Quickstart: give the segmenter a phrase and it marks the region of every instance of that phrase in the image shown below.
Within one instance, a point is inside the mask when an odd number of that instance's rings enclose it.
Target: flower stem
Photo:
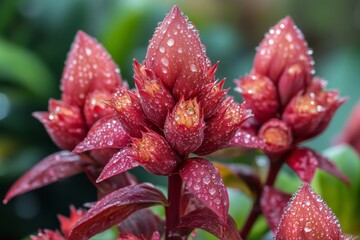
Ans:
[[[245,240],[246,238],[257,219],[260,216],[261,212],[260,200],[262,195],[262,190],[257,196],[254,202],[253,206],[249,215],[243,227],[240,232],[241,237]],[[264,189],[264,186],[272,186],[274,183],[283,163],[283,161],[274,161],[270,160],[270,164],[269,171],[266,181],[262,189]]]
[[[166,227],[165,236],[166,240],[170,240],[179,239],[178,237],[172,235],[171,233],[178,223],[180,215],[180,207],[182,191],[182,187],[183,183],[181,178],[179,174],[175,174],[173,175],[168,177],[168,200],[169,204],[167,208],[166,209]]]

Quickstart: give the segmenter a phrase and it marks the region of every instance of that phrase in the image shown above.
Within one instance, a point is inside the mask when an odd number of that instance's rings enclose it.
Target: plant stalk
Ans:
[[[257,195],[250,213],[243,227],[240,232],[241,237],[245,240],[250,231],[257,219],[261,214],[261,210],[260,201],[262,194],[262,190],[261,191],[258,195]],[[264,188],[264,186],[272,186],[274,183],[283,163],[283,161],[278,161],[282,159],[280,159],[276,161],[272,161],[270,158],[270,165],[268,175],[265,183],[262,189],[265,189]]]
[[[166,218],[165,239],[168,240],[172,240],[179,239],[179,237],[172,235],[172,232],[178,223],[180,215],[180,208],[182,191],[183,183],[181,178],[179,174],[175,174],[173,175],[168,177],[168,200],[169,204],[166,208]]]

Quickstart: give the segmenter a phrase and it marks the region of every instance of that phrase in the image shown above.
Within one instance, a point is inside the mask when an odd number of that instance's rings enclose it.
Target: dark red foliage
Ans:
[[[62,151],[53,154],[47,157],[38,163],[19,179],[16,182],[10,189],[7,193],[3,201],[5,204],[14,197],[30,191],[50,184],[57,181],[79,173],[82,171],[84,162],[82,160],[79,156],[67,151]]]
[[[68,237],[68,240],[85,240],[92,236],[120,223],[133,213],[139,210],[155,205],[166,205],[167,201],[164,195],[160,191],[148,184],[138,184],[119,189],[107,195],[96,203],[77,223],[72,229]]]
[[[206,206],[217,214],[217,215],[224,224],[227,220],[227,214],[229,207],[229,201],[227,191],[220,174],[216,168],[207,160],[200,158],[191,158],[187,159],[185,163],[180,170],[180,175],[189,190]]]

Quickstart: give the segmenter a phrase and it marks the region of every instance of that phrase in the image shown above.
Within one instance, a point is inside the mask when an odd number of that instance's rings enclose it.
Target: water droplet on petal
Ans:
[[[170,38],[167,42],[168,47],[169,46],[173,46],[174,44],[174,39]]]
[[[165,49],[162,45],[159,49],[160,52],[163,53],[165,52]]]

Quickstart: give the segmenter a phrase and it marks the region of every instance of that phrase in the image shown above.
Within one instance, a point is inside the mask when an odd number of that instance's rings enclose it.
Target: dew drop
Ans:
[[[164,66],[169,66],[169,61],[166,57],[162,57],[164,58],[161,58],[161,61]]]
[[[165,49],[162,45],[159,49],[160,52],[163,53],[165,52]]]
[[[196,68],[195,64],[190,64],[190,70],[193,72],[197,72],[197,66]]]
[[[163,68],[162,71],[165,75],[167,72],[168,72],[166,68]]]
[[[305,227],[304,229],[305,233],[306,231],[307,233],[312,231],[312,229],[307,227]]]
[[[209,191],[210,194],[213,195],[214,195],[216,191],[215,188],[210,188]]]
[[[87,48],[86,47],[85,51],[88,56],[90,56],[92,52],[91,49]]]
[[[206,178],[202,178],[204,179],[202,180],[205,185],[206,183],[206,185],[210,183],[210,178],[208,177],[204,177]]]
[[[194,190],[196,190],[196,191],[200,190],[200,185],[196,183],[194,186]]]
[[[169,46],[173,46],[174,44],[174,39],[170,38],[167,42],[168,47]]]
[[[181,53],[183,53],[183,49],[180,47],[179,49],[178,47],[178,52]]]

